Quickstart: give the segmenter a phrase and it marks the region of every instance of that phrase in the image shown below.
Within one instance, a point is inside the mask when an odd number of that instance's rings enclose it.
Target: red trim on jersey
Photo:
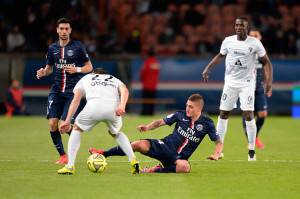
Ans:
[[[188,138],[185,138],[185,139],[182,144],[177,150],[178,155],[180,152],[181,154],[181,152],[183,149],[188,143]],[[194,126],[194,121],[191,121],[190,125],[190,129],[191,127],[193,130]]]

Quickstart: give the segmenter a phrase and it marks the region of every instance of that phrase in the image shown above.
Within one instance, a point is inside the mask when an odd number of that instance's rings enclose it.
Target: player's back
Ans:
[[[105,74],[98,74],[92,73],[83,77],[78,83],[74,89],[79,88],[83,90],[85,92],[85,96],[87,100],[88,101],[96,99],[100,101],[119,101],[119,92],[118,90],[119,86],[123,84],[120,80],[111,75]]]

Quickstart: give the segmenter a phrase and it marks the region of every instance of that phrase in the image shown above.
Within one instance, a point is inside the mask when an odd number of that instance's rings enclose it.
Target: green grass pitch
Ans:
[[[247,153],[246,140],[242,130],[240,117],[232,117],[229,121],[229,127],[226,137],[224,152],[225,158],[219,161],[207,161],[206,157],[210,155],[214,149],[214,145],[207,136],[191,158],[192,171],[188,174],[149,174],[131,175],[129,164],[126,157],[112,157],[108,159],[108,165],[104,173],[96,174],[89,172],[86,167],[87,151],[90,146],[96,147],[107,148],[114,146],[115,142],[107,133],[104,124],[100,124],[91,132],[83,134],[80,150],[77,157],[76,167],[77,171],[74,176],[61,176],[55,173],[61,166],[54,164],[58,156],[52,144],[48,129],[47,120],[42,117],[18,117],[10,119],[0,116],[0,199],[18,198],[23,199],[68,199],[91,198],[106,199],[123,198],[152,199],[156,198],[185,199],[203,198],[212,199],[246,199],[250,198],[275,199],[300,199],[300,193],[300,120],[292,119],[288,117],[269,117],[261,133],[261,138],[267,147],[262,150],[257,150],[257,162],[247,162]],[[124,120],[123,131],[133,140],[144,138],[161,138],[170,133],[173,128],[167,126],[153,131],[141,134],[136,131],[136,126],[141,123],[147,123],[162,116],[144,117],[127,115]],[[137,154],[142,166],[151,166],[158,163],[154,160]],[[65,145],[67,149],[67,135],[63,135]]]

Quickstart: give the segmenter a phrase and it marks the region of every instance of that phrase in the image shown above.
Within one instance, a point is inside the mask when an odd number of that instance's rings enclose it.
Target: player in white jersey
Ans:
[[[121,116],[125,114],[125,109],[129,93],[127,87],[118,79],[111,75],[106,74],[104,70],[100,68],[96,68],[92,73],[85,76],[78,82],[74,88],[74,97],[69,108],[67,118],[59,127],[61,133],[69,132],[70,126],[70,121],[77,109],[81,98],[86,97],[87,102],[84,108],[77,117],[68,143],[68,163],[62,169],[58,170],[58,174],[75,174],[75,168],[74,166],[77,153],[80,147],[81,133],[85,131],[90,131],[97,123],[102,121],[105,122],[109,130],[110,135],[115,139],[126,155],[127,155],[132,167],[132,173],[135,174],[139,173],[140,168],[133,151],[130,143],[126,135],[120,131],[122,126],[122,120]]]
[[[223,91],[220,102],[220,114],[218,118],[217,129],[223,143],[226,134],[229,115],[231,111],[235,106],[238,99],[240,100],[240,107],[243,112],[243,115],[246,120],[246,129],[248,137],[248,161],[256,161],[255,149],[256,126],[254,116],[254,98],[256,71],[255,67],[256,55],[263,64],[263,68],[265,73],[265,91],[267,95],[272,94],[272,65],[261,42],[257,39],[248,35],[248,20],[244,17],[238,17],[235,21],[235,27],[236,35],[227,37],[223,40],[219,54],[217,54],[205,68],[202,74],[204,81],[208,81],[210,70],[217,64],[221,62],[222,58],[226,56],[225,65],[226,66],[225,73],[225,81]]]

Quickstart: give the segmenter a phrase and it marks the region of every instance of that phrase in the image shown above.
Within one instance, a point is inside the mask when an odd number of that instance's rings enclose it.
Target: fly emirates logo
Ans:
[[[61,69],[65,68],[66,67],[76,67],[75,63],[67,64],[67,61],[64,59],[59,59],[59,62],[57,63],[55,63],[56,68]]]
[[[195,135],[195,131],[193,129],[189,128],[188,127],[187,131],[184,130],[179,126],[177,130],[179,134],[180,134],[190,140],[194,142],[199,142],[200,140],[200,138],[197,138]]]

